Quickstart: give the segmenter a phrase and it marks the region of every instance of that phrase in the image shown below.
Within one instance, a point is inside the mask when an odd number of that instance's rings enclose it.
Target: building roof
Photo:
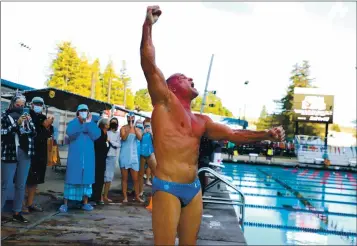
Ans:
[[[1,79],[1,86],[7,87],[12,89],[17,90],[17,89],[21,91],[31,90],[35,89],[34,88],[20,84],[9,81],[10,80]]]

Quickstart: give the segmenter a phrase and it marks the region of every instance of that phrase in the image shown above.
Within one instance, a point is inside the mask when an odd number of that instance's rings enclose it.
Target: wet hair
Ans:
[[[101,118],[98,122],[98,126],[101,130],[102,129],[104,128],[104,126],[108,125],[109,121],[107,118]]]

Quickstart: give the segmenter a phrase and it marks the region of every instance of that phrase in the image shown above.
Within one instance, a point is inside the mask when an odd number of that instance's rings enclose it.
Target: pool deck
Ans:
[[[249,164],[249,163],[253,164],[266,165],[275,166],[294,167],[299,166],[300,168],[304,167],[305,168],[309,168],[323,170],[337,170],[342,171],[357,172],[357,168],[355,167],[339,166],[335,165],[331,165],[331,166],[327,168],[320,164],[315,164],[299,163],[296,158],[282,157],[273,158],[270,165],[268,162],[265,156],[258,156],[256,160],[250,160],[248,155],[244,155],[234,156],[233,161],[228,159],[228,155],[226,154],[222,154],[222,158],[224,162],[229,163],[233,163],[237,162]]]
[[[110,196],[114,203],[102,206],[96,206],[94,210],[90,212],[86,212],[72,207],[67,214],[58,214],[58,208],[62,203],[63,181],[63,174],[55,172],[49,169],[47,172],[47,178],[52,177],[52,179],[47,179],[47,184],[40,186],[40,193],[36,198],[36,202],[40,204],[44,208],[45,212],[39,213],[33,213],[25,217],[29,219],[30,223],[26,225],[13,222],[2,222],[1,235],[1,245],[54,245],[153,245],[153,235],[151,223],[151,213],[145,209],[144,205],[132,202],[127,205],[121,204],[122,198],[118,179],[114,184]],[[206,204],[197,243],[199,245],[247,245],[237,220],[235,212],[232,206],[224,206],[220,207]],[[146,186],[146,194],[150,195],[150,188]],[[10,204],[7,204],[7,210]]]

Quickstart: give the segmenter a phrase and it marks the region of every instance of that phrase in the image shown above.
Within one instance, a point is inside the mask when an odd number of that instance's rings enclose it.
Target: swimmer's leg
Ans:
[[[153,203],[152,218],[152,223],[154,238],[154,245],[175,245],[175,240],[180,217],[181,208],[181,204],[177,197],[169,193],[161,191],[155,191],[153,198]]]
[[[198,234],[200,228],[203,208],[202,201],[202,194],[200,190],[197,194],[188,205],[181,209],[181,214],[178,229],[179,245],[196,245]]]

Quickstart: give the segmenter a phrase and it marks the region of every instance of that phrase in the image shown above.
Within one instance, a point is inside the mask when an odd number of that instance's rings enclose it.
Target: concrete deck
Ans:
[[[151,213],[144,208],[144,204],[132,203],[125,205],[121,204],[122,198],[120,188],[120,181],[117,173],[110,196],[114,203],[102,206],[96,206],[94,210],[90,212],[86,212],[75,208],[70,208],[68,214],[59,214],[58,209],[62,202],[62,198],[64,174],[61,172],[55,172],[49,168],[47,171],[47,179],[46,184],[39,186],[40,193],[36,198],[36,202],[42,205],[46,212],[34,213],[26,216],[30,221],[29,225],[25,225],[14,222],[2,222],[1,235],[1,245],[38,245],[153,245],[153,235],[151,223]],[[237,220],[235,212],[232,206],[206,205],[204,211],[201,227],[197,243],[199,245],[247,245]],[[146,194],[150,197],[150,187],[146,187]],[[7,204],[4,211],[11,209],[10,204]]]

